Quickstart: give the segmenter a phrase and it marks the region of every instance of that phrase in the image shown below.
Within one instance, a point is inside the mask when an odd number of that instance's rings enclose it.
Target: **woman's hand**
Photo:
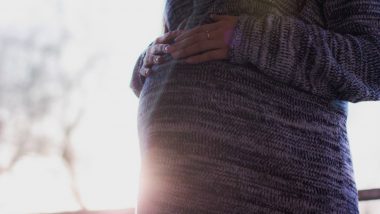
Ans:
[[[168,53],[168,48],[170,43],[172,43],[175,38],[179,35],[181,31],[177,30],[178,31],[173,31],[166,33],[162,36],[157,38],[153,44],[146,50],[146,53],[144,58],[142,67],[139,71],[141,75],[146,77],[150,74],[152,66],[155,64],[161,64],[165,62],[163,55]]]
[[[230,47],[230,42],[232,38],[232,34],[237,23],[238,17],[232,16],[211,15],[210,17],[217,22],[211,24],[207,24],[185,31],[174,40],[175,44],[168,47],[168,51],[172,56],[175,59],[185,58],[185,62],[190,63],[199,63],[208,61],[217,60],[227,59],[228,55],[228,51]]]

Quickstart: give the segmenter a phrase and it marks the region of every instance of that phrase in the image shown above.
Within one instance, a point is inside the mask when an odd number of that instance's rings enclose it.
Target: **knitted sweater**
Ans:
[[[352,164],[350,149],[346,131],[347,103],[380,99],[380,0],[307,0],[301,11],[296,0],[167,0],[165,13],[169,30],[175,30],[181,21],[188,17],[187,29],[209,22],[207,13],[225,14],[239,16],[232,40],[228,60],[214,61],[192,65],[185,63],[181,60],[171,60],[161,65],[154,65],[152,75],[145,79],[138,75],[144,54],[137,60],[130,86],[140,98],[138,120],[142,164],[138,205],[138,213],[358,213],[358,199]]]

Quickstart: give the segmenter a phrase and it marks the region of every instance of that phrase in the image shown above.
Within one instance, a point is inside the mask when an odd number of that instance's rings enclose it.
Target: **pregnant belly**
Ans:
[[[172,62],[155,67],[153,74],[146,81],[140,96],[139,113],[139,126],[142,134],[146,135],[164,129],[182,131],[190,131],[209,134],[211,130],[218,135],[227,132],[232,136],[250,133],[255,129],[272,129],[277,125],[284,124],[293,128],[304,129],[310,132],[314,125],[319,133],[324,130],[316,125],[336,126],[335,120],[325,120],[326,115],[321,115],[327,113],[334,115],[334,111],[327,101],[294,89],[286,85],[275,81],[266,76],[254,66],[248,67],[239,66],[222,61],[211,62],[194,65]],[[305,120],[309,120],[307,125]]]
[[[147,79],[140,97],[139,116],[140,148],[143,155],[142,167],[146,180],[142,185],[145,189],[141,195],[145,197],[147,205],[152,201],[146,195],[159,195],[165,202],[172,201],[174,205],[191,203],[196,204],[192,199],[202,197],[199,203],[207,202],[207,206],[217,209],[222,203],[213,203],[223,193],[228,200],[244,200],[254,202],[260,199],[264,203],[273,204],[272,196],[266,193],[270,188],[273,196],[284,195],[284,201],[278,201],[278,206],[299,206],[310,202],[302,195],[310,195],[310,201],[323,200],[327,207],[329,202],[325,196],[319,197],[315,192],[327,192],[331,197],[341,195],[344,184],[341,171],[345,167],[350,170],[343,162],[346,157],[347,142],[340,136],[333,134],[338,133],[339,121],[334,119],[333,112],[329,116],[329,121],[323,115],[324,111],[333,111],[328,102],[295,90],[283,84],[274,82],[253,67],[249,68],[233,65],[223,62],[215,62],[195,65],[169,63],[156,67],[152,76]],[[310,178],[321,178],[317,183],[320,190],[310,184]],[[206,207],[205,203],[193,206]],[[338,179],[338,184],[333,183],[334,179]],[[354,188],[346,191],[356,192]],[[288,203],[290,198],[294,199],[292,203]],[[227,204],[225,210],[233,205]],[[331,182],[336,186],[330,187]]]
[[[254,117],[265,112],[265,104],[262,100],[266,93],[265,88],[258,81],[252,81],[253,72],[248,70],[238,69],[232,65],[224,62],[213,62],[195,65],[172,63],[165,64],[155,68],[152,76],[147,78],[140,97],[139,115],[141,120],[146,125],[157,123],[173,124],[175,127],[179,123],[189,126],[194,125],[198,127],[203,126],[212,126],[224,122],[224,126],[241,120],[254,120]]]
[[[260,120],[259,116],[266,114],[265,102],[261,102],[265,92],[260,89],[260,82],[248,81],[253,72],[246,71],[239,69],[225,62],[212,62],[194,65],[175,63],[168,63],[154,68],[153,74],[146,81],[140,96],[138,123],[139,122],[140,143],[142,151],[146,150],[155,144],[152,139],[152,136],[159,136],[163,135],[167,136],[171,133],[182,134],[190,134],[206,136],[213,138],[228,138],[235,137],[240,132],[253,133],[247,129],[257,128]]]

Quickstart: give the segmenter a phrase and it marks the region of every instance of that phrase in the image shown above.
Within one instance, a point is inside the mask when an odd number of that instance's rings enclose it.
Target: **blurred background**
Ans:
[[[129,83],[134,65],[139,55],[149,43],[162,33],[162,18],[164,0],[141,0],[137,1],[115,0],[0,0],[0,210],[0,214],[51,213],[110,210],[102,213],[131,213],[136,202],[139,166],[139,149],[136,125],[138,100],[129,88]],[[380,102],[365,102],[349,105],[348,131],[357,185],[358,189],[380,189]],[[360,201],[361,213],[380,213],[380,200]]]

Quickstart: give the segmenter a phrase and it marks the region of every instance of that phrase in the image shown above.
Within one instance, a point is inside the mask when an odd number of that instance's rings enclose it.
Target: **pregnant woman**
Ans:
[[[335,213],[358,213],[358,196],[353,172],[351,154],[346,132],[347,102],[380,100],[380,1],[373,0],[167,0],[165,12],[166,34],[152,43],[140,57],[135,67],[130,86],[140,99],[138,121],[142,165],[137,213]]]

